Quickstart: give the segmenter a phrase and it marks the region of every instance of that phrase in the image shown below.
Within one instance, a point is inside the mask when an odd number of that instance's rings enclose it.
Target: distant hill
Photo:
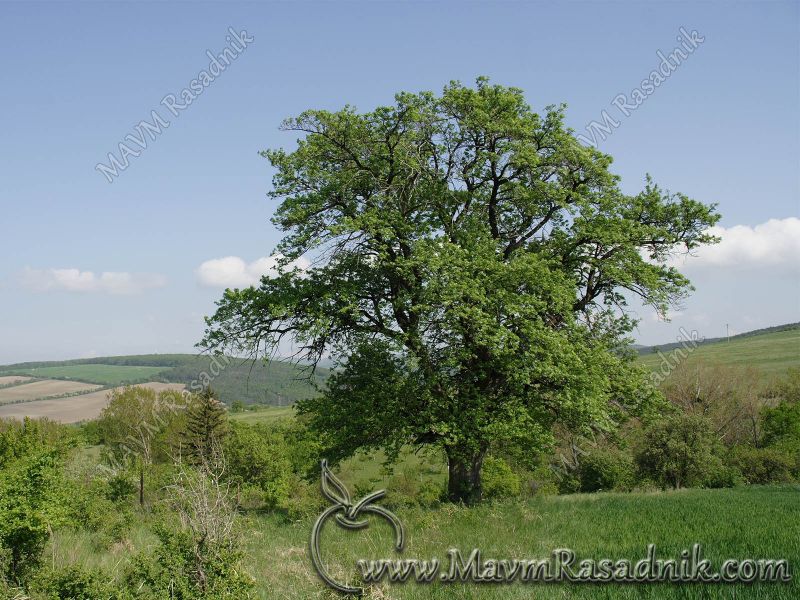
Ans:
[[[201,387],[208,381],[218,393],[222,401],[229,404],[237,399],[247,404],[257,403],[284,406],[316,394],[315,387],[324,382],[328,374],[328,369],[318,368],[312,376],[307,368],[278,361],[250,361],[239,358],[184,354],[154,354],[144,355],[117,356],[75,360],[19,363],[0,367],[0,376],[13,375],[26,375],[38,378],[71,380],[110,386],[156,381],[168,383],[182,383],[190,388]]]
[[[178,383],[197,388],[209,381],[226,404],[239,400],[246,404],[289,405],[301,399],[313,396],[329,376],[329,368],[318,368],[312,376],[308,368],[278,361],[248,361],[240,358],[185,354],[151,354],[107,357],[61,361],[29,362],[0,366],[0,377],[22,375],[42,379],[66,380],[96,384],[106,387],[147,382]],[[800,367],[800,322],[752,331],[732,336],[729,341],[724,338],[705,339],[692,353],[691,360],[699,359],[726,365],[744,365],[757,367],[768,375],[779,373],[790,367]],[[642,363],[657,369],[664,356],[684,343],[670,343],[661,345],[637,348]],[[0,388],[19,385],[19,382],[0,383]]]
[[[749,366],[756,367],[768,376],[780,373],[791,367],[800,367],[800,323],[793,323],[753,331],[732,336],[728,339],[724,338],[707,339],[699,343],[691,352],[689,360],[703,360],[711,363],[732,366]],[[678,342],[638,349],[641,362],[655,369],[677,348],[692,348],[691,344]]]
[[[701,344],[712,344],[722,342],[733,341],[738,339],[767,334],[800,329],[800,322],[798,322],[754,330],[730,336],[731,337],[704,338]],[[684,342],[673,342],[669,343],[649,346],[637,344],[630,346],[634,349],[641,355],[647,354],[659,351],[665,352],[675,348],[684,346]]]

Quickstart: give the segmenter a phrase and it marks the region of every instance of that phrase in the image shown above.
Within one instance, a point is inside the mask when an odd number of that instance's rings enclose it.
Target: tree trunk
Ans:
[[[139,500],[140,506],[144,506],[144,473],[143,462],[140,462],[139,479]]]
[[[474,504],[480,501],[482,496],[481,483],[481,466],[486,452],[480,452],[476,454],[472,454],[455,451],[448,451],[448,500],[452,502],[461,503],[468,505]]]

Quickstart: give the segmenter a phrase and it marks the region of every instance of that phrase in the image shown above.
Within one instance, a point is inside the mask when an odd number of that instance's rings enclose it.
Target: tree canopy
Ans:
[[[608,155],[580,144],[564,121],[564,107],[547,107],[541,116],[530,108],[519,89],[493,85],[481,77],[474,88],[453,81],[441,93],[398,93],[393,105],[362,113],[349,106],[336,112],[310,110],[284,122],[283,129],[301,134],[295,150],[268,150],[263,153],[276,170],[271,198],[281,200],[272,222],[286,234],[277,248],[283,269],[251,288],[226,290],[200,344],[210,348],[260,356],[276,352],[287,336],[298,350],[294,356],[315,362],[330,354],[339,365],[320,397],[299,403],[335,461],[364,449],[383,448],[391,453],[408,444],[434,444],[443,449],[449,461],[449,498],[469,502],[480,499],[480,467],[487,452],[504,447],[532,452],[544,445],[555,422],[576,428],[609,424],[615,411],[634,410],[654,394],[623,349],[634,321],[627,312],[627,299],[634,296],[663,313],[689,293],[690,282],[668,263],[672,255],[715,240],[705,231],[718,220],[713,207],[661,189],[648,178],[641,193],[623,194]],[[297,267],[301,256],[311,261],[307,269]]]

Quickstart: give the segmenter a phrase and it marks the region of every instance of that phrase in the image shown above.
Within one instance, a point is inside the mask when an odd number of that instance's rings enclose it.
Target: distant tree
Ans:
[[[196,395],[190,404],[188,409],[185,432],[181,451],[187,459],[196,463],[210,460],[214,449],[220,446],[227,432],[227,418],[225,406],[220,402],[216,394],[211,387],[206,387],[200,394]]]
[[[794,454],[786,448],[783,448],[779,447],[756,448],[748,446],[738,446],[733,448],[728,458],[728,462],[738,469],[747,483],[755,484],[788,483],[794,480],[793,473],[800,469],[796,454],[798,450],[797,446]]]
[[[800,403],[800,368],[794,367],[787,370],[786,373],[771,385],[769,391],[769,395],[782,401],[792,403]]]
[[[719,442],[709,421],[701,416],[686,414],[676,414],[662,419],[652,424],[646,429],[637,459],[642,474],[665,487],[676,488],[702,486],[721,468],[722,464],[719,452]]]
[[[245,409],[245,405],[243,401],[238,399],[234,400],[231,404],[231,412],[234,413],[239,413],[244,411]]]
[[[283,337],[293,337],[300,357],[316,363],[329,353],[340,362],[323,395],[298,404],[327,446],[327,456],[337,461],[360,450],[383,448],[395,457],[402,446],[432,444],[444,451],[449,465],[448,498],[469,503],[481,499],[481,465],[489,450],[498,446],[541,448],[555,422],[579,429],[610,426],[615,411],[637,409],[653,395],[625,349],[634,319],[624,315],[627,297],[636,296],[662,313],[688,293],[689,281],[669,265],[670,255],[716,240],[705,231],[718,220],[713,207],[664,191],[649,180],[640,194],[624,195],[609,168],[613,159],[594,148],[583,146],[564,123],[563,107],[548,107],[544,115],[533,113],[520,91],[479,80],[475,89],[454,82],[441,93],[398,93],[395,104],[361,114],[349,107],[337,112],[310,110],[286,121],[283,128],[303,134],[295,151],[272,150],[263,153],[276,169],[271,197],[282,199],[273,222],[287,234],[279,245],[279,273],[263,277],[258,287],[225,291],[201,344],[209,348],[259,356],[276,351]],[[306,254],[313,265],[302,271],[291,264]]]
[[[251,424],[234,422],[224,444],[224,453],[229,466],[226,475],[238,488],[252,486],[262,490],[268,503],[273,507],[278,506],[288,493],[291,476],[293,472],[291,458],[291,449],[282,428],[262,423]]]
[[[112,464],[119,465],[134,464],[139,471],[139,503],[144,505],[144,475],[147,466],[153,463],[158,447],[159,437],[169,430],[173,418],[186,408],[181,394],[163,392],[158,395],[154,390],[139,386],[135,386],[113,391],[110,395],[109,403],[101,414],[98,425],[99,433],[109,452],[108,459]]]
[[[700,360],[687,360],[680,363],[660,386],[668,401],[679,407],[683,412],[707,418],[716,435],[728,446],[745,443],[755,445],[759,443],[761,424],[760,414],[764,405],[764,387],[753,383],[760,380],[759,371],[753,367],[734,367],[706,363]]]
[[[767,446],[778,445],[794,451],[798,454],[798,464],[800,464],[800,402],[781,401],[777,406],[765,409],[763,416],[763,438],[762,443]]]

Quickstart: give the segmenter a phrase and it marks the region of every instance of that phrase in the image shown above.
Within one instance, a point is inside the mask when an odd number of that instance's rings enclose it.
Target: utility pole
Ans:
[[[726,337],[728,342],[730,341],[729,324],[726,323]]]

